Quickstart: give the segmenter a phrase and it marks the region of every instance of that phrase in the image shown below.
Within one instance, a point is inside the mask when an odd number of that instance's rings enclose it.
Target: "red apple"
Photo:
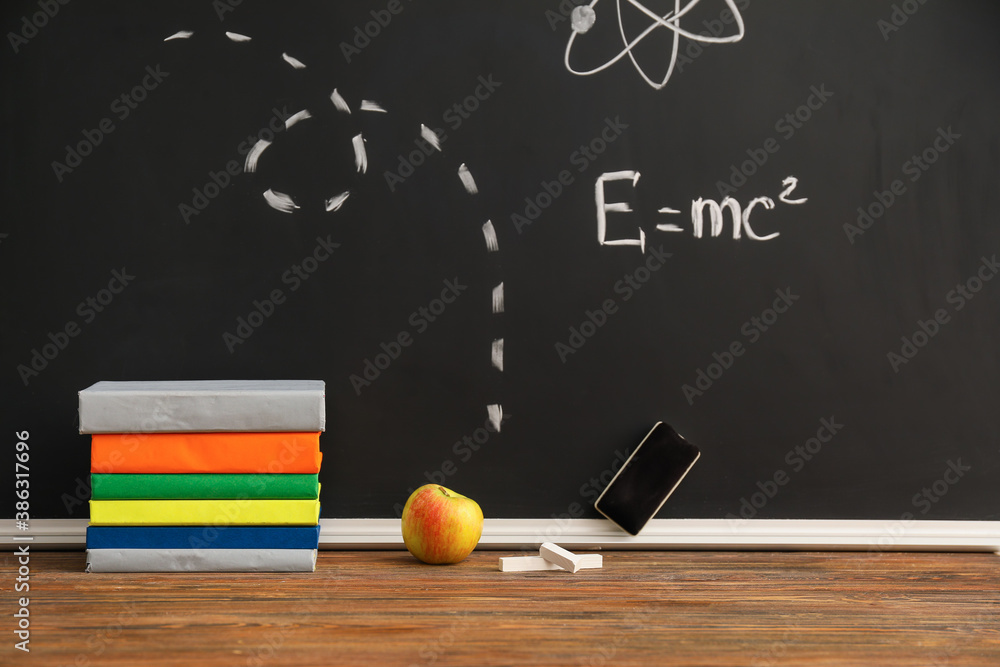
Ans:
[[[456,563],[466,558],[476,546],[481,536],[484,518],[480,506],[473,500],[437,484],[427,484],[415,490],[405,504],[402,515],[402,535],[405,544],[410,553],[423,562],[431,564]]]

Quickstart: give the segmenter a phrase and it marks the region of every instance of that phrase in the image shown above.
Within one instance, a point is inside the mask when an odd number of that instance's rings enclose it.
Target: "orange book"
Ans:
[[[208,473],[315,474],[319,472],[322,454],[319,449],[319,433],[281,432],[270,433],[239,432],[235,433],[156,433],[134,434],[96,434],[92,436],[91,473],[161,474],[180,473]]]

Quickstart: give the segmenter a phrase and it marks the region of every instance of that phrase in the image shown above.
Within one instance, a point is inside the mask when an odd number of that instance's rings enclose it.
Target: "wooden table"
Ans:
[[[605,569],[568,572],[500,573],[497,557],[511,552],[478,551],[458,566],[425,566],[405,552],[325,552],[314,574],[85,574],[83,552],[33,552],[30,561],[31,655],[14,650],[12,586],[18,566],[9,551],[0,557],[4,595],[2,665],[369,665],[739,665],[892,665],[921,666],[1000,665],[1000,557],[986,554],[697,552],[605,552]]]

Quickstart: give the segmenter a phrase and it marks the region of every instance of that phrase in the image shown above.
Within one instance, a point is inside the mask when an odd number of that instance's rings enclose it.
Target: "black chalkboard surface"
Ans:
[[[322,499],[323,517],[394,517],[414,486],[437,481],[478,500],[488,517],[597,516],[591,504],[630,449],[660,419],[702,448],[701,460],[658,516],[691,518],[950,519],[1000,519],[1000,381],[1000,265],[1000,7],[990,0],[938,2],[847,0],[724,0],[573,3],[569,0],[309,2],[52,2],[5,3],[3,217],[0,227],[2,426],[10,489],[18,433],[28,435],[32,518],[86,518],[89,441],[76,433],[76,392],[99,380],[324,379],[328,390]]]

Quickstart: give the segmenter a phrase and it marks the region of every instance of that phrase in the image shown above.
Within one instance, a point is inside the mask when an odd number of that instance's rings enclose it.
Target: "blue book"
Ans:
[[[301,549],[314,550],[318,548],[320,525],[309,526],[88,526],[87,531],[87,549]]]

